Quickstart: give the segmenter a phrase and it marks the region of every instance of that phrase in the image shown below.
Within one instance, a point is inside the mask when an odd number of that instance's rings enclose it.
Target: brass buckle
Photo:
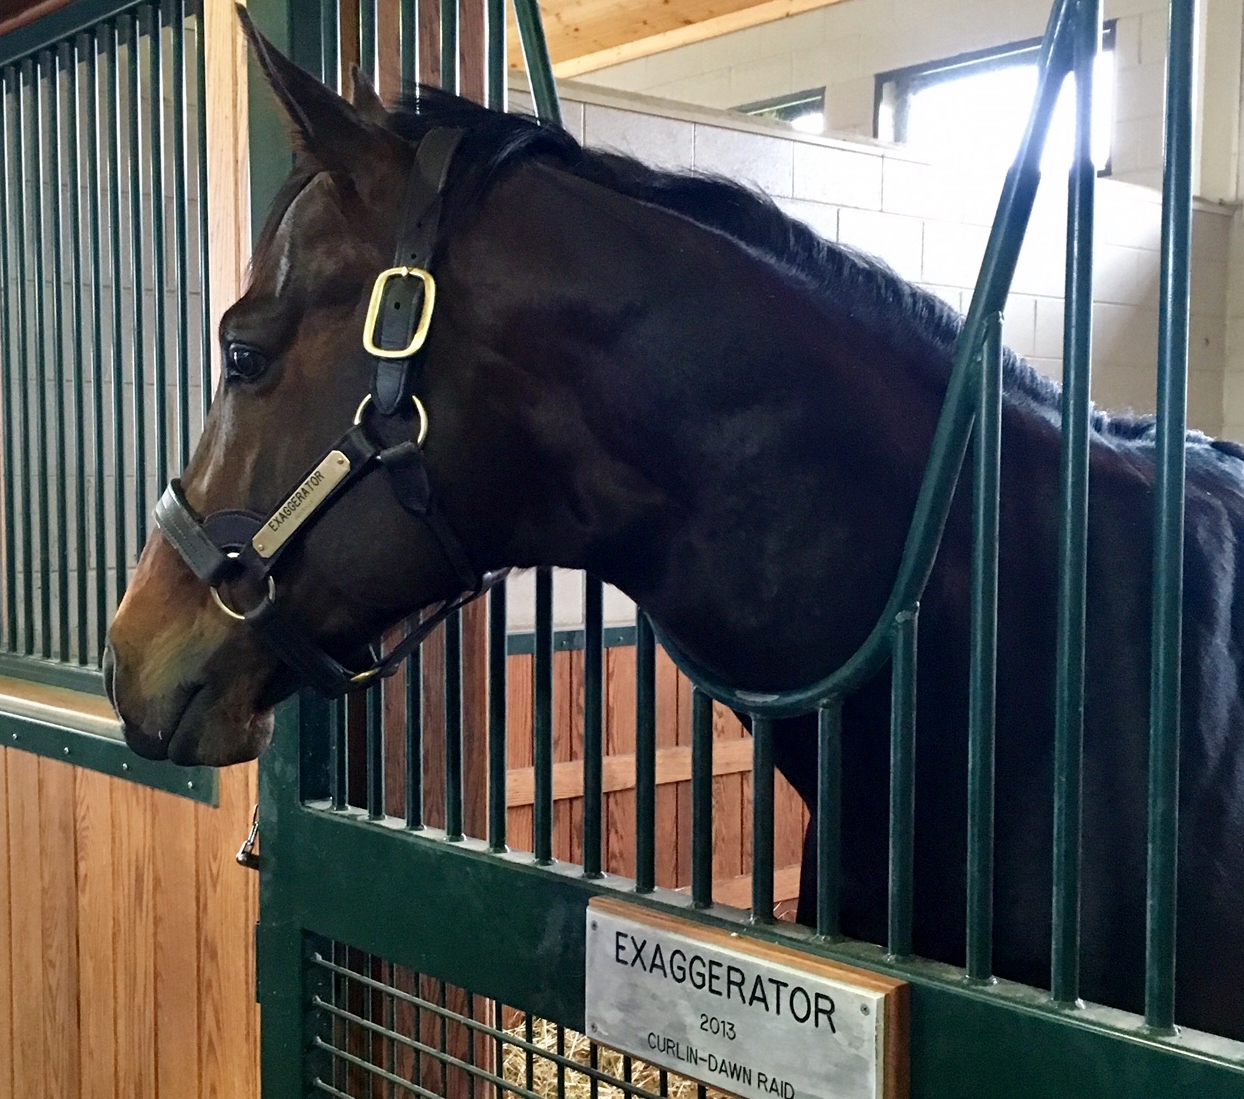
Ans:
[[[403,359],[414,355],[424,344],[429,329],[435,302],[435,280],[429,272],[420,268],[402,266],[384,270],[377,277],[373,286],[364,326],[363,346],[370,355],[384,359]],[[424,286],[422,313],[409,345],[402,349],[393,350],[380,347],[374,342],[386,285],[395,278],[420,278]]]

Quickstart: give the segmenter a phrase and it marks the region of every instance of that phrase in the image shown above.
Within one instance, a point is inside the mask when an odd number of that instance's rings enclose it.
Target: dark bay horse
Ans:
[[[822,240],[761,197],[722,180],[657,172],[621,156],[585,151],[564,132],[427,90],[388,113],[364,84],[349,105],[251,35],[301,150],[256,248],[248,290],[221,321],[224,376],[183,485],[187,505],[201,516],[235,508],[267,516],[347,430],[370,389],[374,364],[359,342],[373,281],[390,264],[417,145],[438,127],[462,131],[445,180],[431,269],[437,282],[436,312],[413,382],[429,420],[420,462],[445,523],[474,570],[552,565],[589,570],[631,595],[690,657],[723,681],[759,691],[799,687],[826,675],[858,648],[886,602],[912,513],[962,319],[876,261]],[[1154,472],[1150,422],[1096,413],[1091,443],[1082,982],[1085,997],[1139,1012],[1142,1003],[1151,519]],[[1244,1039],[1244,759],[1241,754],[1241,590],[1235,585],[1244,538],[1244,463],[1236,446],[1189,436],[1177,1011],[1181,1023]],[[996,972],[1041,986],[1049,974],[1058,390],[1009,353],[1005,360],[997,757]],[[145,756],[218,765],[256,757],[271,734],[271,709],[298,681],[245,624],[221,614],[208,587],[159,530],[152,535],[111,631],[105,678],[132,747]],[[346,663],[393,622],[460,591],[462,569],[375,463],[315,517],[273,572],[277,603],[293,611],[307,636]],[[969,515],[962,485],[920,612],[915,950],[950,963],[963,961]],[[843,931],[880,942],[885,930],[889,694],[881,680],[851,699],[844,710]],[[797,719],[778,728],[777,765],[811,806],[815,800],[815,725]],[[221,588],[230,604],[249,607],[264,591],[238,579]],[[813,875],[805,871],[801,916],[810,917]]]

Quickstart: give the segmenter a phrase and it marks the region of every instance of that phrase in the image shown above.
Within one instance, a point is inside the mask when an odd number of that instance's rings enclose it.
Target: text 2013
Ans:
[[[700,1029],[711,1034],[724,1037],[729,1040],[734,1040],[736,1036],[735,1026],[733,1022],[703,1013],[700,1014]]]

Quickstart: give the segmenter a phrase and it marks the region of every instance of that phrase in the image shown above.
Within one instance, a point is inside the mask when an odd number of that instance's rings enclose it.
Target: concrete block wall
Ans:
[[[645,93],[684,103],[722,109],[822,86],[826,88],[826,131],[833,134],[872,136],[875,76],[882,72],[1042,35],[1049,12],[1049,0],[842,0],[829,6],[749,29],[585,74],[578,79],[601,87]],[[1157,186],[1161,165],[1167,17],[1164,0],[1104,0],[1106,18],[1116,19],[1118,87],[1112,162],[1116,179]]]
[[[662,168],[713,172],[753,185],[771,195],[781,208],[825,237],[879,256],[904,277],[932,290],[961,311],[967,308],[1001,187],[1001,177],[968,176],[912,159],[901,150],[869,143],[804,136],[775,124],[569,83],[562,86],[565,125],[585,145],[624,152]],[[1150,412],[1155,404],[1160,222],[1160,195],[1149,188],[1106,178],[1099,183],[1096,206],[1093,395],[1099,406]],[[1230,291],[1229,268],[1244,290],[1244,244],[1230,267],[1233,208],[1198,202],[1195,210],[1188,422],[1203,431],[1244,439],[1244,293]],[[1066,186],[1053,177],[1043,183],[1006,308],[1004,336],[1007,344],[1045,374],[1058,378],[1062,367]],[[581,587],[569,579],[558,588],[558,627],[581,621]],[[622,597],[610,598],[606,615],[609,625],[630,622],[631,608]],[[1235,340],[1240,371],[1226,376],[1227,339]],[[515,611],[513,628],[524,628],[531,612]]]

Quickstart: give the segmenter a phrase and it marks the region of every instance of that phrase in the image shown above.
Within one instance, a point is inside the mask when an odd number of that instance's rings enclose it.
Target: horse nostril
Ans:
[[[107,696],[115,711],[116,707],[115,686],[115,656],[112,642],[108,640],[102,658],[102,672],[104,685]]]

